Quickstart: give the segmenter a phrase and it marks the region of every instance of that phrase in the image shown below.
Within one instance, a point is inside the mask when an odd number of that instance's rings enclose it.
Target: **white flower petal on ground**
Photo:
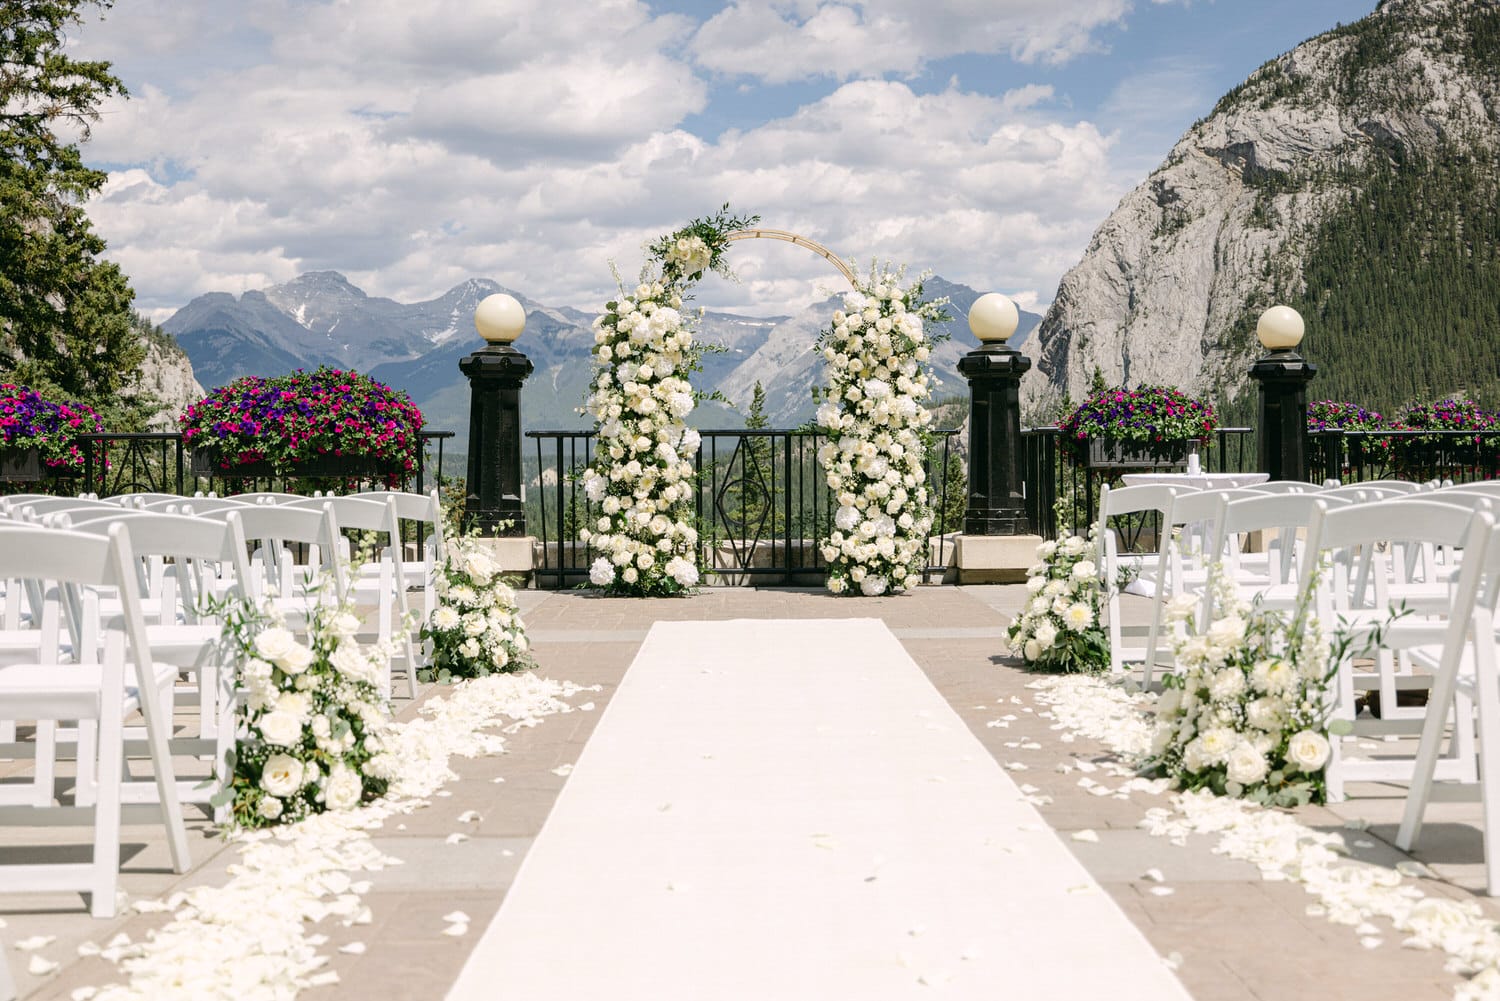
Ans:
[[[583,688],[521,674],[492,676],[463,682],[423,705],[412,721],[393,724],[381,736],[400,766],[384,799],[352,809],[317,815],[274,832],[243,832],[230,837],[240,853],[227,884],[191,886],[181,893],[173,919],[139,944],[121,932],[100,954],[109,961],[123,964],[129,983],[110,988],[110,999],[137,1001],[173,996],[165,985],[186,971],[202,980],[192,997],[240,997],[242,983],[276,984],[275,996],[288,997],[325,979],[327,958],[318,954],[312,924],[326,916],[341,917],[345,926],[369,925],[374,919],[369,907],[361,904],[352,873],[377,872],[400,862],[376,849],[370,833],[385,821],[411,811],[455,777],[448,759],[500,754],[505,748],[505,732],[539,724]],[[445,934],[466,935],[468,922],[450,922]]]
[[[1098,833],[1091,829],[1081,829],[1072,833],[1071,839],[1079,842],[1094,843],[1098,843],[1100,840]]]
[[[60,967],[60,962],[48,960],[39,953],[33,953],[28,964],[27,970],[30,975],[39,977],[50,975]]]

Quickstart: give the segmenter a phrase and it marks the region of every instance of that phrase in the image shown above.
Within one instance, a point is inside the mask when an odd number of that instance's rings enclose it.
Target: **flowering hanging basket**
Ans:
[[[82,436],[102,431],[102,420],[92,408],[76,402],[54,402],[28,387],[0,382],[0,481],[14,482],[39,480],[45,477],[77,475],[83,471],[84,459]]]
[[[407,395],[359,373],[323,367],[311,373],[300,370],[277,378],[247,376],[214,391],[188,408],[180,419],[185,444],[192,450],[192,467],[195,475],[234,477],[292,476],[399,479],[416,470],[423,416]]]
[[[1110,389],[1093,395],[1059,423],[1062,446],[1090,468],[1151,468],[1182,465],[1218,428],[1214,408],[1173,388],[1162,386],[1141,386],[1134,390]]]

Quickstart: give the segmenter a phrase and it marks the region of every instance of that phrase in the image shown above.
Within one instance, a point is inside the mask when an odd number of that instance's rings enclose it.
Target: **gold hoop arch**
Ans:
[[[776,229],[756,228],[731,232],[725,238],[726,243],[749,239],[772,239],[790,243],[809,249],[833,264],[855,289],[859,289],[855,273],[841,260],[825,247],[802,236],[787,231]]]

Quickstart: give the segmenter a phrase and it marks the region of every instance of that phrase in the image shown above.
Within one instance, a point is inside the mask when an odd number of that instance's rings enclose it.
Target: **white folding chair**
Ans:
[[[168,557],[172,561],[159,586],[158,598],[166,612],[161,623],[147,623],[146,633],[156,660],[173,665],[191,682],[189,688],[177,690],[178,702],[189,701],[197,705],[198,736],[172,738],[173,753],[211,759],[214,777],[209,783],[187,778],[178,784],[181,801],[210,806],[228,772],[228,759],[235,740],[235,667],[231,653],[224,648],[222,619],[208,611],[215,601],[241,594],[249,572],[245,541],[237,511],[227,509],[222,520],[146,512],[126,512],[110,524],[123,526],[136,557]],[[77,529],[107,534],[109,525],[94,521]],[[216,821],[228,816],[224,807],[213,807]]]
[[[1101,490],[1097,526],[1097,563],[1104,576],[1107,596],[1104,609],[1111,649],[1111,672],[1119,673],[1136,660],[1149,665],[1155,653],[1156,639],[1155,630],[1148,627],[1124,627],[1121,621],[1119,594],[1116,584],[1122,569],[1131,569],[1140,581],[1154,588],[1163,569],[1170,533],[1165,526],[1173,501],[1185,488],[1154,484],[1112,489],[1106,485]],[[1159,516],[1160,530],[1155,553],[1122,554],[1111,519],[1134,515],[1148,517],[1154,513]],[[1123,641],[1126,634],[1148,636],[1146,646],[1126,648]]]
[[[1400,638],[1418,627],[1427,628],[1449,621],[1458,593],[1450,586],[1445,608],[1426,607],[1404,616],[1397,586],[1406,549],[1427,544],[1462,548],[1477,515],[1460,507],[1429,500],[1408,499],[1396,502],[1356,504],[1333,510],[1319,503],[1308,530],[1307,552],[1331,555],[1330,571],[1320,577],[1317,588],[1318,616],[1326,629],[1339,628],[1372,650],[1373,666],[1358,669],[1350,659],[1339,665],[1331,697],[1333,718],[1351,722],[1355,735],[1376,736],[1414,734],[1419,731],[1424,710],[1399,707],[1397,692],[1431,687],[1431,675],[1417,670]],[[1329,799],[1341,799],[1348,780],[1410,781],[1414,759],[1394,756],[1358,761],[1345,759],[1340,740],[1335,740],[1327,772]],[[1441,777],[1473,782],[1475,768],[1472,706],[1461,694],[1454,725],[1453,754],[1439,764]],[[1356,718],[1356,692],[1360,690],[1379,692],[1381,713],[1378,719]],[[1405,626],[1406,632],[1392,631],[1392,623]]]
[[[1441,630],[1409,628],[1409,641],[1416,643],[1439,641],[1437,662],[1425,714],[1410,786],[1395,844],[1408,852],[1417,844],[1438,768],[1443,739],[1450,726],[1450,713],[1462,714],[1466,701],[1478,709],[1480,762],[1477,775],[1482,806],[1487,892],[1492,896],[1500,895],[1500,669],[1497,665],[1496,605],[1500,595],[1500,535],[1491,512],[1481,511],[1474,516],[1456,589],[1453,613]]]
[[[237,516],[245,538],[253,550],[246,591],[257,602],[268,596],[268,590],[276,593],[278,607],[286,617],[289,628],[300,629],[305,622],[306,602],[305,586],[325,570],[332,575],[336,594],[326,596],[324,600],[340,600],[349,590],[343,563],[337,559],[338,524],[331,509],[315,510],[278,505],[245,505],[208,511],[202,517],[224,521],[231,512]],[[292,544],[304,549],[306,562],[297,561]]]
[[[286,504],[287,509],[329,510],[339,528],[375,533],[375,559],[365,564],[360,574],[349,578],[349,592],[357,606],[373,607],[376,618],[375,639],[383,644],[392,642],[400,629],[402,643],[397,654],[404,659],[408,698],[416,698],[417,648],[411,635],[409,609],[405,584],[407,577],[403,562],[399,519],[394,501],[389,496],[380,501],[360,495],[313,498]],[[349,540],[340,538],[341,549]],[[391,688],[387,678],[387,695]]]
[[[124,600],[120,620],[102,625],[99,648],[103,656],[81,658],[81,663],[64,663],[59,655],[59,601],[50,601],[44,610],[43,641],[37,663],[0,666],[0,717],[36,721],[36,774],[29,788],[7,791],[0,810],[0,822],[28,827],[59,822],[91,822],[95,834],[90,862],[0,864],[0,892],[82,891],[90,895],[90,912],[96,917],[111,917],[115,913],[126,750],[123,732],[124,719],[137,710],[143,715],[157,801],[142,809],[163,821],[175,872],[186,872],[190,859],[168,744],[171,719],[162,717],[177,670],[153,661],[134,587],[132,557],[123,528],[115,527],[104,537],[49,528],[0,528],[0,575],[40,575],[56,587],[117,588]],[[60,723],[78,720],[81,739],[77,750],[99,782],[93,804],[53,802],[52,775],[45,775],[56,747],[47,747]]]

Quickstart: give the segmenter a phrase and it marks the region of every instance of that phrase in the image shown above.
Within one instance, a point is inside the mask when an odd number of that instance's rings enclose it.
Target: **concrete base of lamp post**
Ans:
[[[955,559],[959,584],[1004,584],[1023,583],[1026,579],[1026,570],[1037,563],[1036,549],[1044,540],[1038,535],[966,535],[957,536]]]
[[[494,537],[476,537],[475,542],[489,552],[490,556],[500,565],[503,576],[520,579],[524,583],[529,583],[537,564],[540,547],[537,538],[529,536],[498,536]]]

